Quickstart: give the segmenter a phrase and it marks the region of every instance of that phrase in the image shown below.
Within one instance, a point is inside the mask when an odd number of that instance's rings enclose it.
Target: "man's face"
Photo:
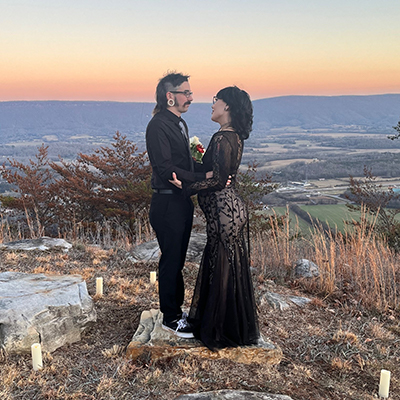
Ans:
[[[174,91],[175,101],[175,106],[174,106],[179,113],[185,113],[188,109],[190,105],[193,100],[192,93],[191,91],[189,82],[185,81]],[[175,93],[177,92],[184,92],[182,93]]]

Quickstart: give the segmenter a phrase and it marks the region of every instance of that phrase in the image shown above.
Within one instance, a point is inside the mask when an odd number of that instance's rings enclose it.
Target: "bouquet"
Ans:
[[[194,160],[201,163],[203,155],[205,151],[204,147],[199,140],[200,139],[196,136],[192,136],[194,137],[190,138],[190,146],[191,154]]]

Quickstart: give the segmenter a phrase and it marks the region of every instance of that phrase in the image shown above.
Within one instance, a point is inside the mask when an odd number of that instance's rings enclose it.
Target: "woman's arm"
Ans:
[[[212,139],[215,141],[210,149],[212,152],[213,157],[212,162],[212,174],[206,175],[206,179],[201,181],[192,183],[184,189],[191,194],[193,194],[202,190],[210,190],[215,191],[220,190],[227,186],[228,179],[231,172],[232,152],[232,147],[229,141],[222,134]]]

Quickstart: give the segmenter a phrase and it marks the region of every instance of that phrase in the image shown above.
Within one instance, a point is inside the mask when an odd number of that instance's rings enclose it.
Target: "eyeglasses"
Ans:
[[[171,93],[178,94],[182,94],[186,96],[188,98],[192,96],[193,94],[194,93],[188,90],[184,90],[186,91],[170,91]]]
[[[213,98],[212,103],[214,104],[220,99],[216,96],[213,96]]]

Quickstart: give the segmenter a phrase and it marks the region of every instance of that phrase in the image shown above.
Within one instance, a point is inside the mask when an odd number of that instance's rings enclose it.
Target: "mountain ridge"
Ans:
[[[7,143],[11,141],[38,140],[51,136],[51,140],[68,141],[80,135],[110,138],[117,130],[130,138],[142,140],[155,103],[145,102],[79,101],[48,100],[50,101],[14,101],[0,102],[0,143]],[[400,118],[400,94],[380,94],[376,95],[305,96],[299,95],[276,97],[254,100],[254,121],[253,130],[256,135],[267,135],[281,129],[302,131],[312,133],[322,131],[341,132],[370,132],[386,134],[391,133]],[[211,121],[211,104],[194,102],[184,117],[190,128],[190,135],[209,134],[216,130],[216,124]]]

